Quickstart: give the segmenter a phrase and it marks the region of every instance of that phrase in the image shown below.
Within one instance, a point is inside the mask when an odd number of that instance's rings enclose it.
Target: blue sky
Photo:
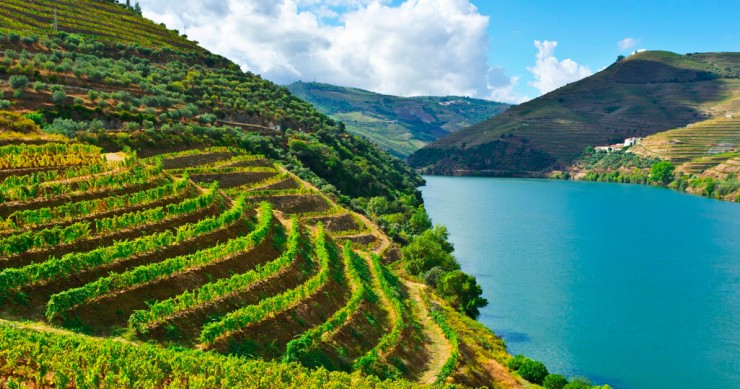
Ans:
[[[592,1],[578,0],[544,1],[496,1],[472,0],[481,13],[490,17],[488,32],[490,37],[488,54],[490,65],[503,67],[512,75],[522,77],[521,91],[532,96],[537,95],[537,90],[526,84],[532,81],[532,74],[525,69],[531,66],[535,50],[532,44],[533,40],[549,40],[558,42],[556,57],[569,58],[596,71],[609,64],[620,54],[628,54],[638,49],[673,51],[679,53],[710,51],[740,51],[740,24],[737,18],[740,3],[736,1],[688,0],[671,0],[667,1],[649,0]],[[616,43],[626,38],[635,39],[635,45],[628,49],[620,49]]]
[[[598,71],[611,63],[621,54],[627,55],[639,49],[668,50],[680,53],[703,51],[740,51],[740,30],[736,18],[738,0],[603,1],[567,0],[556,1],[410,0],[140,0],[145,16],[185,33],[208,49],[230,58],[246,69],[280,84],[296,81],[318,81],[397,95],[461,95],[510,102],[522,102]]]

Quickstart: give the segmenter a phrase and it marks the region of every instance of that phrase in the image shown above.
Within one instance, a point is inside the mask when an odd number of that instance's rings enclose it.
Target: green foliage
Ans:
[[[480,122],[505,110],[508,104],[463,97],[412,97],[406,98],[384,95],[362,90],[318,83],[297,82],[287,86],[292,94],[313,104],[319,111],[345,123],[348,132],[366,137],[392,154],[404,158],[420,147],[448,133],[456,131],[474,123]]]
[[[446,378],[450,376],[453,372],[460,356],[459,349],[459,343],[458,336],[454,329],[450,326],[443,312],[437,307],[431,306],[433,307],[429,307],[429,314],[435,322],[442,330],[446,338],[450,341],[452,348],[450,356],[440,370],[440,371],[436,378],[436,383],[440,383],[444,382]],[[429,305],[428,301],[424,302]]]
[[[351,250],[348,242],[344,249],[343,256],[347,273],[350,283],[354,284],[355,288],[347,304],[336,312],[325,322],[305,332],[299,337],[288,342],[282,362],[301,362],[304,366],[315,367],[323,365],[317,349],[317,344],[321,337],[327,333],[331,333],[344,324],[347,320],[359,307],[364,300],[375,304],[378,298],[372,288],[370,271],[364,259],[360,257]]]
[[[562,389],[568,384],[568,380],[563,376],[559,374],[548,374],[543,380],[542,384],[545,389]]]
[[[76,387],[94,387],[125,388],[136,387],[149,388],[172,387],[241,387],[249,383],[266,383],[280,387],[311,388],[317,387],[396,388],[413,388],[422,386],[404,381],[381,381],[377,378],[339,372],[330,372],[324,369],[307,369],[294,364],[275,363],[204,352],[197,350],[166,348],[145,344],[134,345],[116,341],[51,332],[39,332],[7,324],[0,324],[0,348],[9,353],[0,372],[13,372],[12,381],[20,387],[22,381],[36,387],[66,387],[73,381]],[[39,375],[40,370],[47,373]]]
[[[239,220],[245,212],[245,201],[241,199],[236,201],[233,207],[217,217],[204,218],[196,222],[179,226],[174,234],[169,230],[135,239],[116,242],[112,245],[98,248],[94,250],[86,252],[69,253],[60,258],[51,257],[42,263],[36,263],[20,268],[14,268],[4,269],[0,274],[0,293],[6,294],[9,290],[17,290],[22,287],[69,276],[73,274],[137,255],[153,252],[173,244],[181,244],[195,237],[218,229]]]
[[[169,258],[164,261],[141,266],[122,273],[113,273],[106,277],[100,278],[81,287],[71,289],[52,295],[47,305],[46,316],[52,320],[67,311],[101,296],[118,291],[122,291],[134,286],[172,275],[172,274],[219,260],[228,256],[254,247],[265,239],[272,224],[273,216],[270,212],[262,215],[256,228],[246,236],[233,239],[221,244],[201,250],[191,254]],[[265,209],[272,209],[265,205]]]
[[[668,185],[674,178],[675,166],[671,163],[667,161],[663,161],[655,163],[651,166],[650,173],[650,181],[662,185]]]
[[[517,354],[517,355],[511,358],[507,363],[507,367],[513,371],[517,371],[528,358],[522,354]]]
[[[487,305],[488,301],[482,297],[482,289],[474,277],[459,270],[453,270],[442,277],[438,282],[437,289],[441,296],[448,300],[453,306],[471,318],[476,318],[479,314],[479,309]]]
[[[334,256],[330,254],[326,234],[320,224],[317,234],[315,244],[315,251],[320,263],[320,268],[319,272],[300,286],[269,298],[263,299],[256,305],[250,305],[229,313],[220,320],[205,325],[200,336],[200,341],[210,346],[223,337],[252,323],[256,323],[272,313],[286,309],[315,292],[329,281]]]
[[[27,77],[22,75],[12,75],[11,77],[10,75],[8,82],[11,88],[16,89],[20,89],[25,88],[29,81]]]
[[[452,255],[454,248],[448,241],[449,233],[445,226],[437,225],[432,229],[428,229],[413,239],[411,243],[402,249],[402,253],[404,261],[404,265],[409,273],[415,275],[420,275],[434,267],[438,267],[446,271],[459,270],[459,265]]]
[[[547,377],[548,373],[547,369],[543,363],[538,361],[527,359],[521,365],[517,371],[520,375],[523,378],[530,382],[538,384],[542,384],[544,379]]]
[[[575,377],[571,378],[569,383],[562,388],[564,389],[590,389],[592,388],[592,384],[590,380],[584,377]]]

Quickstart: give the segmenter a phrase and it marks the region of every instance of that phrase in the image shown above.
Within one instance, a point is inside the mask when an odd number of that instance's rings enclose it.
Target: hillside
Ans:
[[[510,105],[484,100],[453,96],[441,97],[412,97],[406,98],[379,94],[359,89],[336,86],[327,84],[306,82],[297,82],[287,86],[292,94],[314,105],[319,111],[345,123],[348,131],[365,137],[382,148],[399,157],[405,158],[414,151],[439,138],[485,120],[506,110]]]
[[[412,166],[429,172],[446,174],[541,175],[550,170],[564,167],[583,151],[585,147],[612,144],[630,137],[642,137],[704,120],[740,113],[740,53],[708,53],[680,55],[668,52],[649,51],[638,53],[614,63],[602,71],[508,110],[502,114],[438,140],[413,154],[408,160]]]
[[[62,24],[62,2],[36,1],[23,3],[23,13],[16,13],[18,2],[0,2],[5,29],[0,35],[0,383],[8,387],[212,387],[265,381],[280,386],[414,387],[414,382],[516,388],[526,385],[518,375],[504,366],[510,358],[502,341],[471,318],[484,303],[475,279],[460,271],[444,235],[433,229],[416,187],[423,181],[410,168],[280,87],[145,20],[123,6],[106,1],[83,0],[73,3],[88,14]],[[97,18],[132,30],[120,38]],[[44,24],[57,8],[57,30]],[[413,263],[406,246],[426,254]],[[45,22],[34,27],[24,14]],[[421,283],[431,271],[436,282]]]

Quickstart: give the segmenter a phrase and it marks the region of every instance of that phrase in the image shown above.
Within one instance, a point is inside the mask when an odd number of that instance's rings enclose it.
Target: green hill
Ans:
[[[642,137],[711,118],[740,113],[740,53],[699,53],[683,55],[658,51],[649,51],[635,54],[613,64],[597,74],[565,86],[531,101],[512,108],[502,114],[438,140],[411,155],[408,161],[413,167],[436,173],[453,174],[541,175],[554,168],[562,168],[582,152],[586,146],[606,145],[620,142],[629,137]]]
[[[506,110],[510,105],[484,100],[453,96],[441,97],[412,97],[406,98],[379,94],[359,89],[335,86],[330,84],[296,82],[287,87],[296,96],[313,104],[319,111],[345,123],[348,131],[365,137],[382,148],[399,157],[406,157],[414,151],[439,138],[480,122]]]
[[[460,272],[442,232],[432,229],[416,187],[423,181],[409,167],[279,87],[206,50],[110,1],[68,1],[0,2],[0,260],[0,387],[206,387],[256,385],[319,387],[412,387],[419,383],[451,383],[473,386],[524,387],[524,382],[504,365],[510,358],[502,341],[471,318],[482,304],[475,279]],[[428,285],[417,283],[430,271],[439,281]],[[70,16],[84,9],[78,23]],[[56,10],[56,30],[49,22]],[[127,29],[119,37],[111,29]],[[406,253],[425,253],[419,259]]]

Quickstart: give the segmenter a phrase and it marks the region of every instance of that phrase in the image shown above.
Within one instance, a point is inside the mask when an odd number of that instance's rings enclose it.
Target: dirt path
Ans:
[[[422,327],[426,340],[425,344],[429,353],[430,360],[426,370],[420,377],[419,382],[427,384],[434,383],[437,376],[445,363],[449,358],[451,354],[451,345],[438,325],[432,320],[422,299],[421,294],[426,285],[404,280],[404,282],[408,288],[410,297],[414,302],[414,312]]]

